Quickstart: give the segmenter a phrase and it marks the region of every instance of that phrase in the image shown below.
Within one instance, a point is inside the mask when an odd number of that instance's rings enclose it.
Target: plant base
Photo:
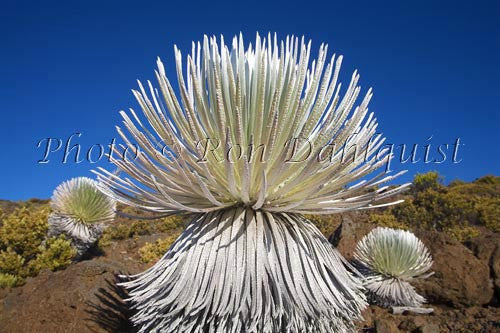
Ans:
[[[346,269],[346,261],[311,222],[300,215],[290,214],[275,214],[243,208],[233,208],[196,216],[164,256],[152,267],[143,273],[129,277],[130,281],[120,284],[129,290],[130,300],[137,313],[131,318],[140,328],[139,332],[270,332],[354,332],[354,320],[360,319],[360,313],[366,306],[365,299],[360,289],[362,283]]]
[[[365,286],[369,293],[369,297],[370,301],[383,307],[389,308],[394,306],[399,307],[421,307],[426,301],[424,297],[418,294],[413,286],[409,282],[394,278],[387,278],[377,277],[375,278],[368,278],[365,284]]]

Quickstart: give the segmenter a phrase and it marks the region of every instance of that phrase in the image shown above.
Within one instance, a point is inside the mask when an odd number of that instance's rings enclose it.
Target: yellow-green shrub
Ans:
[[[166,253],[168,249],[174,242],[178,237],[180,232],[171,235],[164,239],[160,239],[153,243],[147,242],[144,246],[139,249],[140,258],[142,262],[147,263],[153,262],[157,260]]]
[[[306,214],[303,216],[310,221],[327,237],[332,234],[340,223],[340,216],[336,215],[316,215]]]
[[[130,227],[126,225],[122,224],[117,224],[119,225],[115,225],[109,226],[104,230],[102,235],[98,242],[98,246],[102,248],[110,245],[112,240],[121,240],[129,238],[130,231]]]
[[[179,216],[170,216],[164,218],[149,220],[131,220],[131,224],[121,224],[110,226],[104,230],[103,234],[99,241],[99,247],[103,248],[110,245],[112,240],[121,240],[141,235],[146,235],[156,233],[163,233],[172,232],[177,234],[184,229],[184,218]],[[137,214],[137,212],[133,211],[131,213]]]
[[[461,241],[478,236],[480,232],[477,226],[483,226],[495,232],[500,232],[500,177],[486,176],[469,183],[455,180],[447,187],[440,183],[441,178],[435,171],[425,174],[419,174],[415,176],[412,194],[405,196],[405,202],[391,207],[380,213],[375,213],[369,218],[373,222],[385,226],[389,224],[400,225],[416,228],[444,231]]]
[[[65,268],[70,265],[77,252],[75,248],[71,246],[71,242],[62,235],[61,236],[48,239],[45,245],[41,247],[40,252],[34,260],[30,261],[29,265],[29,270],[31,274],[37,274],[40,270],[47,269],[54,271]]]
[[[445,229],[445,232],[461,242],[463,242],[472,238],[478,237],[481,233],[480,232],[477,228],[468,226],[456,226]]]
[[[15,252],[9,248],[10,249],[0,251],[0,273],[16,275],[20,275],[24,265],[25,259],[20,255]]]
[[[414,190],[418,191],[422,191],[428,189],[435,189],[441,187],[441,185],[442,177],[435,171],[429,171],[431,172],[424,173],[422,174],[418,173],[414,176],[413,185]]]
[[[390,214],[375,214],[370,216],[369,222],[375,224],[379,226],[397,229],[409,230],[409,226],[403,223],[398,221],[394,215]]]
[[[147,235],[152,233],[153,229],[150,221],[142,220],[137,220],[131,224],[128,233],[128,237],[132,237],[138,235]]]
[[[4,217],[2,221],[2,226],[0,229],[0,249],[5,249],[9,248],[25,258],[30,258],[34,256],[38,253],[39,247],[43,240],[46,234],[48,226],[47,222],[47,218],[50,212],[50,208],[46,205],[36,209],[29,209],[25,207],[17,208],[10,214]]]
[[[25,277],[36,275],[37,271],[32,268],[37,258],[45,256],[46,247],[41,245],[45,239],[48,225],[47,219],[50,212],[50,208],[46,201],[35,200],[31,200],[26,202],[22,203],[9,214],[1,214],[0,233],[0,286],[6,287],[7,286],[13,287],[23,283]]]
[[[479,218],[482,224],[491,230],[495,232],[500,232],[500,198],[491,198],[481,201],[478,205],[479,214]]]
[[[13,287],[21,285],[24,281],[23,279],[17,276],[10,274],[0,273],[0,288],[11,287]]]
[[[156,223],[156,229],[160,232],[165,232],[176,231],[184,228],[185,220],[183,217],[179,216],[170,216],[157,220]]]

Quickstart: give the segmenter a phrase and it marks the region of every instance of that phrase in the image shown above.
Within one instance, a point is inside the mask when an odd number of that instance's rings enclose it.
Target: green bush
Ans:
[[[328,237],[330,235],[334,232],[336,228],[340,223],[341,219],[339,215],[317,215],[305,214],[304,217],[310,221],[320,230],[322,234]]]
[[[435,171],[430,171],[430,172],[422,174],[417,173],[414,178],[413,183],[413,187],[415,191],[421,191],[429,189],[435,189],[441,187],[442,177]]]
[[[399,229],[408,230],[409,226],[403,223],[398,221],[398,220],[394,215],[390,214],[375,214],[370,216],[369,222],[375,224],[379,226],[391,228],[395,229]]]
[[[156,233],[173,233],[177,234],[184,229],[184,225],[185,221],[183,217],[177,216],[170,216],[164,218],[149,220],[130,220],[131,224],[119,224],[111,226],[105,229],[102,236],[99,241],[99,247],[103,248],[109,246],[113,240],[121,240],[131,238],[136,236],[153,234]],[[126,213],[137,215],[137,212],[129,208]]]
[[[461,241],[480,235],[479,227],[484,227],[494,232],[500,232],[500,177],[486,176],[469,183],[456,180],[446,187],[441,182],[441,177],[435,172],[430,172],[426,174],[419,174],[415,176],[413,190],[410,195],[404,196],[405,202],[395,206],[390,207],[382,212],[375,213],[370,216],[370,221],[379,225],[401,228],[418,228],[443,231]]]
[[[182,216],[170,216],[156,220],[153,220],[151,227],[155,232],[169,233],[169,236],[163,239],[160,239],[153,243],[147,243],[139,249],[140,260],[145,263],[149,263],[154,262],[164,255],[168,249],[175,241],[182,232],[184,228],[185,220]]]
[[[54,270],[61,269],[67,266],[71,263],[76,251],[71,245],[69,241],[62,237],[49,239],[45,241],[48,226],[47,219],[50,212],[50,207],[46,201],[35,200],[31,200],[21,204],[9,214],[1,214],[0,241],[0,287],[12,287],[20,285],[24,282],[24,278],[37,275],[41,269],[47,269]]]
[[[11,249],[20,255],[27,259],[34,257],[38,252],[41,244],[46,234],[48,226],[47,219],[51,209],[46,205],[36,209],[29,209],[25,207],[17,208],[10,214],[3,217],[2,226],[0,229],[0,250]]]
[[[145,220],[138,220],[134,222],[130,225],[130,226],[128,234],[128,237],[132,237],[138,235],[147,235],[152,233],[153,229],[150,222]]]
[[[145,263],[150,263],[156,261],[164,255],[168,249],[175,241],[180,234],[174,234],[164,239],[160,239],[153,243],[147,242],[144,246],[139,249],[139,253],[141,261]]]
[[[480,235],[480,231],[477,228],[468,226],[456,226],[444,230],[447,233],[456,239],[461,242],[463,242],[472,238],[478,237]]]
[[[77,252],[75,248],[71,246],[71,242],[62,235],[61,236],[48,239],[45,245],[41,247],[40,252],[34,260],[30,261],[28,267],[31,275],[39,274],[37,273],[44,269],[48,269],[52,271],[63,269],[70,265]]]
[[[0,273],[16,275],[20,275],[22,271],[24,266],[25,260],[22,256],[13,251],[12,249],[8,248],[9,249],[0,251]]]
[[[156,223],[156,229],[161,232],[165,232],[176,231],[184,228],[185,220],[183,217],[179,216],[170,216],[157,220]]]
[[[126,225],[122,224],[117,224],[119,225],[115,225],[109,226],[104,230],[102,235],[98,242],[98,246],[101,248],[105,247],[110,245],[112,240],[121,240],[129,238],[130,231],[130,227]]]
[[[41,245],[45,237],[47,230],[47,218],[50,212],[47,202],[32,200],[21,204],[9,214],[0,213],[1,222],[0,233],[0,287],[12,287],[17,286],[23,283],[25,277],[32,275],[28,267],[29,263],[33,260],[41,253],[42,249]]]
[[[10,274],[0,273],[0,288],[13,287],[21,285],[24,281],[23,279],[17,276]]]
[[[479,219],[481,223],[488,228],[495,232],[500,232],[500,198],[491,198],[483,201],[478,205],[479,215]]]

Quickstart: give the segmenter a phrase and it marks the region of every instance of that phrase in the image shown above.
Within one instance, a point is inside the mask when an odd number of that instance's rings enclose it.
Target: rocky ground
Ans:
[[[0,333],[33,332],[81,332],[135,332],[128,319],[132,313],[122,300],[125,296],[122,290],[116,286],[116,275],[122,273],[138,273],[148,266],[141,263],[136,250],[146,242],[150,242],[165,235],[152,235],[117,241],[105,248],[102,254],[72,265],[64,270],[56,272],[45,271],[34,278],[29,278],[24,286],[8,290],[0,289]],[[500,332],[500,235],[491,233],[462,244],[439,232],[424,231],[416,233],[429,248],[434,258],[434,275],[426,280],[415,283],[417,290],[429,299],[428,307],[434,308],[434,313],[430,315],[403,314],[397,315],[391,314],[389,310],[374,306],[369,307],[364,314],[365,321],[358,323],[361,332],[394,333],[420,332],[425,333],[458,333],[463,332],[486,333]],[[342,226],[330,239],[346,257],[350,257],[357,241],[374,226],[364,223],[353,213],[341,216]]]

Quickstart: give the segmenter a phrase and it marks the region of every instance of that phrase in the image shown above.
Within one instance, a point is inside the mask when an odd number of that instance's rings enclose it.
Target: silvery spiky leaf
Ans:
[[[52,212],[48,219],[49,225],[48,237],[66,234],[78,251],[78,255],[82,255],[88,248],[98,240],[102,233],[105,223],[111,221],[115,215],[116,201],[98,190],[96,181],[85,177],[79,177],[64,182],[56,188],[51,199],[51,204]]]
[[[344,268],[345,261],[313,224],[300,215],[284,213],[271,213],[241,207],[197,215],[160,261],[147,271],[133,277],[132,281],[122,284],[131,290],[130,299],[136,311],[133,321],[140,325],[140,332],[270,332],[354,332],[352,320],[360,318],[360,312],[366,305],[362,294],[359,290],[360,281]]]
[[[243,205],[272,212],[327,214],[360,208],[373,207],[372,202],[395,194],[406,188],[409,184],[393,188],[379,185],[396,177],[381,172],[354,185],[347,186],[384,165],[390,157],[389,148],[379,150],[385,140],[377,131],[377,122],[372,113],[368,113],[368,104],[372,96],[370,88],[358,106],[353,107],[360,92],[358,72],[354,73],[342,97],[338,78],[342,57],[327,57],[327,46],[320,45],[317,61],[309,62],[311,44],[293,37],[279,42],[275,37],[262,40],[257,34],[254,49],[251,44],[245,51],[242,36],[233,39],[231,48],[226,47],[223,37],[218,45],[216,38],[205,38],[202,45],[194,44],[184,72],[181,53],[175,48],[180,101],[176,95],[160,59],[156,73],[160,92],[150,82],[144,87],[139,81],[139,90],[134,92],[147,121],[142,121],[131,108],[129,114],[121,112],[127,132],[117,128],[126,145],[116,149],[110,160],[132,178],[120,177],[101,168],[96,172],[104,184],[103,191],[124,204],[163,213],[206,212],[238,205]]]
[[[409,283],[412,279],[425,277],[432,265],[432,258],[427,248],[414,234],[408,231],[380,227],[373,230],[358,243],[355,254],[355,258],[363,267],[363,271],[367,274],[365,286],[373,297],[375,302],[384,306],[410,306],[417,307],[426,301],[421,295],[417,294],[414,288]]]
[[[143,332],[192,331],[197,332],[346,332],[352,327],[350,321],[359,318],[364,302],[356,280],[343,265],[343,260],[320,233],[299,215],[305,213],[326,214],[378,206],[373,201],[386,198],[407,188],[408,184],[392,188],[380,185],[396,177],[381,172],[372,177],[368,175],[386,163],[391,156],[388,148],[383,150],[384,137],[377,133],[377,120],[368,111],[371,89],[355,107],[360,90],[358,73],[354,73],[348,86],[342,93],[338,81],[342,56],[327,58],[327,46],[321,44],[316,61],[310,61],[310,44],[293,37],[279,42],[276,37],[262,40],[257,34],[254,46],[245,47],[242,37],[235,37],[230,48],[220,39],[205,37],[202,43],[195,44],[184,68],[180,51],[175,49],[176,70],[179,98],[167,76],[163,63],[159,60],[156,75],[160,90],[155,89],[152,83],[140,84],[134,94],[142,109],[145,120],[133,111],[121,112],[125,129],[117,128],[125,144],[115,148],[110,159],[118,168],[120,175],[101,168],[96,171],[103,192],[125,204],[166,215],[179,213],[195,215],[189,227],[165,256],[153,267],[124,285],[131,291],[131,302],[139,311],[134,320]],[[225,221],[220,233],[213,232],[221,219]]]

